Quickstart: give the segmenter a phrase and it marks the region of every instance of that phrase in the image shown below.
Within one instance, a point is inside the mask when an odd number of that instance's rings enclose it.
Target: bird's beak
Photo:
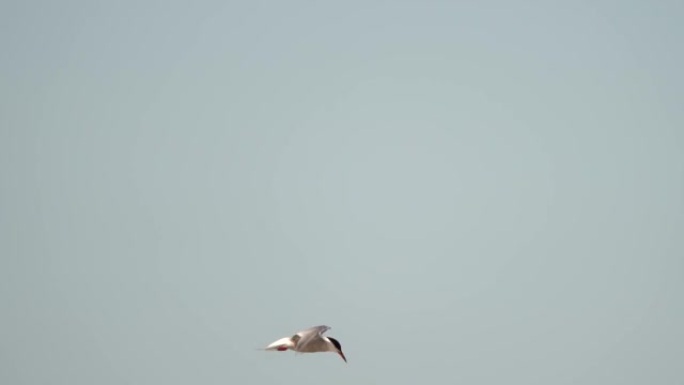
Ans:
[[[347,361],[345,356],[343,352],[342,351],[338,351],[338,353],[345,362],[346,363]]]

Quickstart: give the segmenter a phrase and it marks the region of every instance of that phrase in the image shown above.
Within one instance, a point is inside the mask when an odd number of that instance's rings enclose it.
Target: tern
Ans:
[[[283,351],[292,350],[298,353],[333,352],[339,354],[344,361],[347,362],[346,358],[341,348],[340,342],[331,337],[323,336],[323,334],[331,328],[329,326],[322,325],[309,328],[298,332],[292,336],[282,338],[268,345],[264,350],[275,351]]]

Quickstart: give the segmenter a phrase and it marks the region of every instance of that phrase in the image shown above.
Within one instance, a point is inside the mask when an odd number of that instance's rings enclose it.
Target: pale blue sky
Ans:
[[[0,5],[0,195],[0,384],[394,384],[684,384],[684,118],[684,26],[684,2],[602,1],[560,2],[508,1],[232,1],[194,2],[9,1]],[[350,361],[346,365],[334,354],[296,356],[255,350],[278,338],[316,324],[329,324]]]

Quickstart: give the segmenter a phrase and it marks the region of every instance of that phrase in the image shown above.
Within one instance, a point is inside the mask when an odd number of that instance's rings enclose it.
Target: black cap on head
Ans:
[[[341,344],[337,340],[331,337],[327,337],[328,339],[333,345],[336,348],[337,352],[345,362],[347,362],[346,358],[343,352],[342,353]]]
[[[338,351],[342,351],[341,346],[338,340],[335,339],[331,337],[328,337],[328,338],[336,348]]]

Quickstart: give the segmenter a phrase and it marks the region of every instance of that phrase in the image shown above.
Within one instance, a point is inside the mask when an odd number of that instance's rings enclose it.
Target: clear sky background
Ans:
[[[0,4],[0,384],[298,384],[603,384],[684,384],[684,49],[684,1],[521,1],[11,1]],[[256,350],[277,339],[318,323],[330,325],[350,361],[346,364],[334,354],[300,355]]]

